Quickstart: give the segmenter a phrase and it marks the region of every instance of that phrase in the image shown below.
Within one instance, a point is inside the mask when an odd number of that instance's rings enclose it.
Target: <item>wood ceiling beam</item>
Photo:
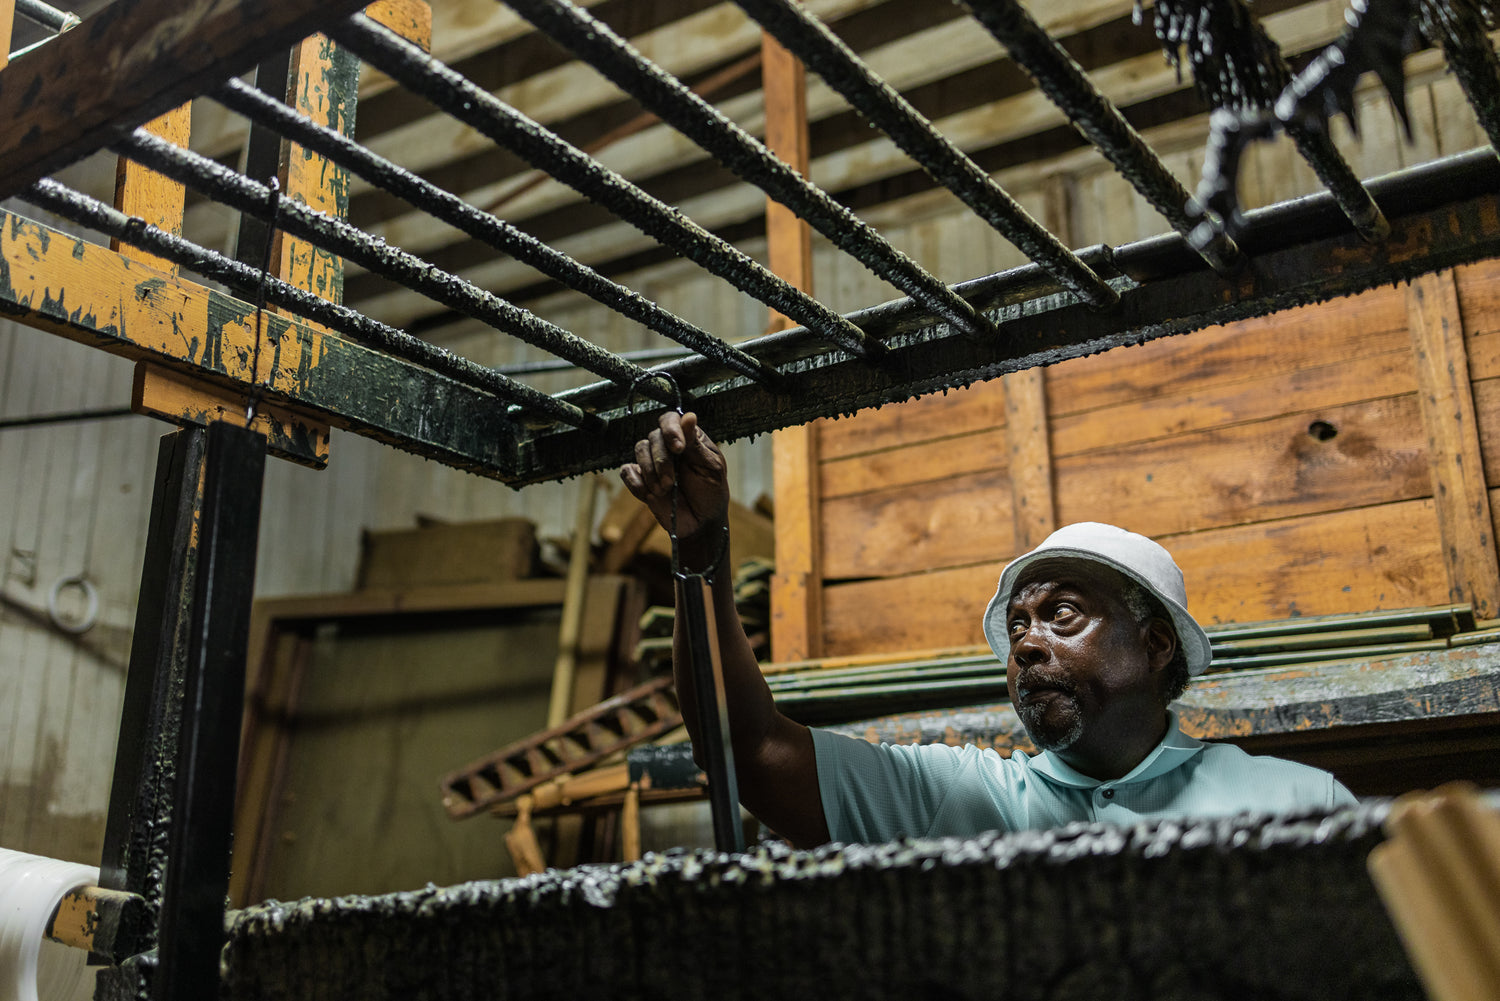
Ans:
[[[1000,101],[979,104],[935,122],[942,133],[966,152],[1020,141],[1067,124],[1064,114],[1034,87]],[[558,213],[577,212],[575,224],[565,229],[538,228],[517,210],[514,221],[576,259],[591,264],[636,254],[648,248],[652,242],[632,226],[612,220],[600,224],[600,214],[574,195]],[[827,191],[843,192],[912,170],[911,160],[882,135],[813,160],[811,177]],[[1184,89],[1175,72],[1155,51],[1098,69],[1091,77],[1097,87],[1125,108]],[[761,214],[760,191],[740,182],[687,197],[648,182],[642,185],[710,230],[731,226]],[[503,294],[535,282],[535,272],[514,260],[499,258],[487,249],[461,243],[427,251],[428,255],[477,284]],[[1315,51],[1336,38],[1344,25],[1340,0],[1323,0],[1269,17],[1267,25],[1281,37],[1289,52]],[[398,327],[433,311],[431,306],[397,292],[379,294],[390,288],[350,275],[351,296],[377,294],[361,301],[361,309]],[[714,175],[711,160],[705,165],[677,166],[674,172],[709,171],[693,178],[695,185]],[[386,239],[401,246],[418,233],[377,229]],[[1440,58],[1434,51],[1425,58]]]
[[[277,348],[266,357],[255,352],[257,321],[255,306],[11,213],[0,211],[0,312],[14,320],[132,360],[148,361],[240,393],[259,391],[270,405],[284,405],[414,453],[493,476],[502,476],[514,464],[518,430],[507,416],[510,407],[496,396],[314,325],[266,311],[261,318],[267,341]]]
[[[369,0],[336,0],[311,6],[282,0],[143,0],[111,5],[0,74],[0,121],[7,124],[0,136],[0,198],[12,196],[34,182],[103,147],[147,121],[183,103],[226,77],[249,69],[265,52],[294,43],[331,21],[361,9]]]
[[[446,0],[433,8],[433,36],[440,48],[433,54],[455,65],[480,57],[478,61],[523,66],[534,65],[533,59],[514,58],[518,53],[510,47],[535,34],[530,24],[505,5],[494,0]],[[212,102],[206,102],[195,113],[202,123],[195,129],[194,150],[213,157],[230,156],[244,143],[247,132],[243,119]],[[369,110],[375,122],[386,116],[380,107],[399,92],[393,81],[383,73],[366,67],[361,75],[359,98],[363,111]],[[573,0],[578,6],[594,9],[597,17],[604,8],[629,0]],[[702,4],[712,0],[688,0]],[[394,103],[404,106],[405,102],[399,99]]]

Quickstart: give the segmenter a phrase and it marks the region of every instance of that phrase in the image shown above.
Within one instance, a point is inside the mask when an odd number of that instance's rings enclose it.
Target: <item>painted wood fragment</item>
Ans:
[[[128,215],[175,235],[181,235],[184,215],[185,189],[183,185],[124,157],[119,157],[117,161],[114,207]],[[180,106],[148,122],[143,126],[147,131],[180,147],[187,147],[191,126],[191,103]],[[111,239],[110,248],[132,259],[165,272],[177,274],[177,267],[171,263],[116,239]]]
[[[15,0],[0,0],[0,71],[8,65],[15,15]]]
[[[21,68],[0,81],[0,120],[8,124],[0,138],[0,199],[17,193],[25,186],[94,151],[232,75],[248,70],[265,53],[294,43],[322,25],[362,8],[365,0],[343,0],[310,6],[263,0],[191,0],[145,0],[139,3],[111,5],[18,63]]]
[[[131,359],[146,359],[243,390],[254,380],[271,403],[295,403],[297,408],[382,441],[471,470],[501,476],[514,466],[515,432],[503,404],[489,394],[367,348],[316,325],[267,313],[264,318],[271,353],[255,361],[253,305],[139,264],[105,248],[72,237],[12,213],[0,212],[0,313],[60,335]]]
[[[205,426],[212,421],[227,420],[243,424],[252,404],[252,394],[220,387],[171,369],[142,361],[137,363],[132,390],[132,406],[136,411],[179,424],[185,422]],[[328,463],[330,429],[326,422],[306,417],[293,409],[257,402],[252,425],[267,438],[267,449],[270,454],[313,468],[323,469]]]
[[[772,437],[777,569],[772,580],[771,640],[774,658],[795,660],[822,655],[821,618],[822,569],[817,474],[819,463],[816,429],[807,425],[777,431]],[[805,176],[809,161],[806,72],[800,61],[767,34],[762,38],[762,77],[766,108],[766,141],[769,149]],[[782,205],[767,199],[766,218],[769,268],[801,291],[812,292],[811,227]],[[788,317],[773,311],[767,328],[774,332],[792,326]]]
[[[1479,618],[1500,616],[1500,561],[1497,555],[1459,301],[1452,271],[1443,271],[1414,278],[1407,293],[1412,343],[1419,386],[1418,401],[1427,438],[1431,480],[1451,600],[1472,602]]]

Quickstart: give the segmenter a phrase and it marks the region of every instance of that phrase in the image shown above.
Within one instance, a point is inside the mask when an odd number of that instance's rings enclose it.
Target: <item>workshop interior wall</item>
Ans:
[[[1188,568],[1194,605],[1209,621],[1382,607],[1444,601],[1422,434],[1415,420],[1401,290],[1383,289],[1349,302],[1059,365],[1045,374],[1059,519],[1113,518],[1164,536]],[[0,431],[0,534],[5,544],[0,606],[0,840],[5,847],[85,861],[98,859],[158,439],[168,426],[140,416]],[[977,619],[1000,562],[1013,553],[1003,397],[997,382],[821,424],[826,653],[929,648],[978,641]],[[546,536],[570,531],[580,480],[514,490],[335,430],[327,471],[268,463],[256,586],[260,596],[349,590],[353,586],[361,529],[407,527],[418,514],[450,521],[524,515]],[[0,321],[0,419],[127,404],[131,364],[42,332]],[[1162,223],[1097,157],[1082,153],[1002,172],[998,177],[1025,206],[1081,246],[1157,234]],[[921,195],[864,212],[895,244],[949,282],[1021,263],[1020,255],[943,193]],[[1339,139],[1362,177],[1483,140],[1453,81],[1430,67],[1408,87],[1418,146],[1408,152],[1381,97],[1362,113],[1363,143]],[[681,262],[619,277],[644,295],[734,341],[765,328],[763,308]],[[1459,271],[1487,470],[1499,470],[1500,321],[1489,320],[1500,285],[1487,265]],[[661,339],[570,293],[526,303],[541,315],[614,351],[663,346]],[[816,243],[814,292],[838,310],[856,309],[897,296],[855,262]],[[1310,171],[1279,144],[1252,150],[1242,192],[1253,205],[1313,190]],[[54,581],[84,575],[99,590],[99,624],[78,637],[50,625],[45,606]],[[771,490],[769,437],[731,446],[734,496],[748,504]],[[1191,187],[1200,165],[1204,122],[1198,119],[1147,134]],[[440,342],[486,365],[528,360],[536,354],[471,326],[454,326]],[[529,380],[548,391],[579,381],[574,372]],[[1339,433],[1324,443],[1307,434],[1313,419],[1327,420]],[[763,258],[764,241],[748,240],[741,247]]]
[[[1445,603],[1449,599],[1408,323],[1407,289],[1381,287],[1360,296],[1070,361],[1043,370],[1056,525],[1085,520],[1109,521],[1158,538],[1177,556],[1187,575],[1190,607],[1204,622],[1228,622]],[[917,650],[984,643],[979,621],[1003,562],[1017,555],[1003,385],[996,381],[818,425],[824,653],[830,656]],[[1406,146],[1384,98],[1365,96],[1358,142],[1336,127],[1338,142],[1361,177],[1375,176],[1416,161],[1480,146],[1483,140],[1452,79],[1433,74],[1409,87],[1415,147]],[[1052,165],[1049,215],[1065,214],[1074,247],[1132,239],[1149,216],[1141,199],[1095,157]],[[1455,270],[1489,486],[1500,485],[1495,473],[1496,371],[1489,355],[1497,266],[1486,261]],[[1254,146],[1240,189],[1248,206],[1265,204],[1317,190],[1310,171],[1284,142]],[[1148,140],[1190,187],[1201,165],[1202,136],[1181,124]]]

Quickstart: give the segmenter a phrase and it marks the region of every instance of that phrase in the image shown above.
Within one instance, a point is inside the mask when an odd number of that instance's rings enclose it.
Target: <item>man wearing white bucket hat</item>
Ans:
[[[983,620],[984,634],[1006,669],[1011,702],[1040,751],[1036,756],[945,744],[878,745],[795,723],[778,712],[735,613],[727,574],[719,574],[713,592],[741,802],[766,824],[799,846],[835,841],[885,841],[901,836],[969,835],[995,829],[1045,828],[1076,821],[1130,823],[1152,817],[1327,811],[1356,801],[1330,774],[1298,763],[1247,754],[1232,745],[1206,744],[1182,733],[1169,705],[1211,661],[1209,639],[1187,610],[1182,573],[1166,549],[1144,537],[1107,524],[1068,525],[1005,567]],[[676,522],[686,568],[705,566],[726,546],[728,491],[724,457],[691,415],[666,414],[621,472],[625,484],[668,527],[677,485]]]

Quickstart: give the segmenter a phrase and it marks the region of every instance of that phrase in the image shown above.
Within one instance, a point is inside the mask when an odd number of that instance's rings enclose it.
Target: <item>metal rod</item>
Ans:
[[[955,335],[947,324],[935,323],[908,299],[853,313],[851,318],[891,345],[892,365],[879,371],[833,358],[804,331],[795,329],[761,337],[748,349],[798,378],[802,392],[788,401],[731,381],[694,400],[694,409],[722,443],[821,417],[845,414],[942,388],[962,386],[1001,374],[1337,297],[1500,253],[1500,227],[1495,220],[1500,161],[1489,147],[1370,181],[1371,191],[1396,214],[1394,220],[1411,253],[1394,254],[1355,235],[1330,193],[1323,192],[1249,212],[1239,242],[1255,268],[1255,282],[1226,297],[1224,281],[1207,268],[1179,234],[1169,233],[1115,249],[1112,256],[1119,272],[1140,284],[1123,294],[1132,319],[1122,327],[1117,317],[1092,311],[1072,297],[1049,294],[1056,281],[1032,264],[957,286],[964,297],[1000,319],[1009,336],[986,343]],[[612,418],[606,432],[586,436],[569,430],[533,436],[517,482],[550,479],[619,464],[649,426],[629,419],[619,387],[597,384],[558,395]],[[657,367],[691,386],[703,382],[702,363],[691,357]]]
[[[1251,109],[1270,110],[1293,76],[1281,50],[1244,0],[1227,0],[1221,3],[1158,2],[1153,8],[1154,30],[1175,65],[1180,45],[1187,47],[1198,89],[1213,107],[1242,112]],[[1380,243],[1389,235],[1390,225],[1368,191],[1334,145],[1326,130],[1310,127],[1296,120],[1284,124],[1299,153],[1309,164],[1365,242]]]
[[[765,191],[875,273],[957,328],[975,337],[992,333],[991,324],[945,285],[895,248],[849,209],[806,180],[759,142],[676,79],[648,60],[604,23],[565,0],[507,0],[509,6],[706,150],[738,176]]]
[[[107,419],[135,415],[134,411],[128,407],[115,407],[36,415],[23,417],[0,419],[0,430],[84,421]]]
[[[1500,61],[1489,39],[1483,13],[1473,0],[1438,2],[1427,1],[1420,4],[1419,20],[1425,35],[1441,45],[1449,67],[1458,81],[1493,147],[1500,150]]]
[[[360,14],[327,29],[342,44],[413,92],[607,209],[645,233],[772,308],[796,320],[815,335],[860,358],[876,361],[885,353],[885,346],[827,307],[780,279],[747,255],[600,164],[416,46]]]
[[[645,371],[553,324],[408,253],[369,236],[344,221],[316,211],[278,193],[277,225],[283,230],[382,275],[513,336],[578,363],[582,367],[624,387],[645,381]],[[140,128],[113,144],[113,149],[230,207],[270,219],[270,188],[206,157],[178,147]],[[654,397],[669,397],[659,386],[643,385],[641,391]]]
[[[1372,243],[1383,242],[1390,234],[1390,225],[1380,208],[1339,151],[1326,131],[1308,128],[1299,121],[1286,122],[1286,130],[1300,154],[1309,164],[1363,239]]]
[[[404,359],[487,392],[526,410],[576,428],[599,428],[603,420],[570,403],[555,398],[462,357],[275,278],[265,276],[266,300],[346,335],[360,343]],[[254,291],[263,278],[260,271],[126,215],[95,199],[72,190],[50,179],[43,179],[21,194],[22,199],[78,224],[122,240],[190,270],[241,291]]]
[[[509,375],[532,374],[546,372],[576,370],[577,366],[572,363],[558,359],[544,359],[533,361],[512,363],[499,366],[494,370]],[[620,352],[619,356],[630,361],[643,362],[657,362],[683,359],[695,353],[683,348],[654,348]]]
[[[699,731],[695,738],[695,756],[706,773],[716,847],[723,852],[742,852],[745,847],[729,719],[718,646],[712,583],[701,574],[678,574],[677,585],[681,598],[680,606],[681,626],[685,630]]]
[[[17,13],[54,32],[63,32],[81,23],[81,19],[76,14],[60,10],[38,0],[15,0],[15,8]]]
[[[275,130],[472,237],[527,264],[576,291],[762,384],[778,383],[779,375],[764,363],[555,250],[526,233],[413,174],[336,131],[314,123],[282,102],[234,78],[210,95],[225,106]]]
[[[737,4],[854,106],[866,119],[885,133],[932,176],[1034,261],[1042,265],[1068,289],[1096,307],[1107,308],[1118,302],[1118,294],[1033,217],[978,165],[932,126],[915,108],[866,65],[853,50],[801,6],[790,0],[736,0]]]
[[[1076,128],[1108,158],[1118,171],[1181,235],[1188,236],[1200,221],[1187,213],[1191,195],[1125,118],[1116,105],[1094,87],[1083,70],[1017,0],[961,0],[970,13],[987,28]],[[1211,242],[1199,252],[1219,274],[1233,273],[1244,261],[1234,241],[1218,227]]]
[[[219,958],[224,941],[225,896],[228,884],[235,783],[264,469],[266,438],[253,430],[219,421],[208,426],[202,486],[202,505],[177,757],[178,769],[171,804],[170,834],[158,933],[160,962],[154,996],[164,1001],[200,1001],[220,994]]]

